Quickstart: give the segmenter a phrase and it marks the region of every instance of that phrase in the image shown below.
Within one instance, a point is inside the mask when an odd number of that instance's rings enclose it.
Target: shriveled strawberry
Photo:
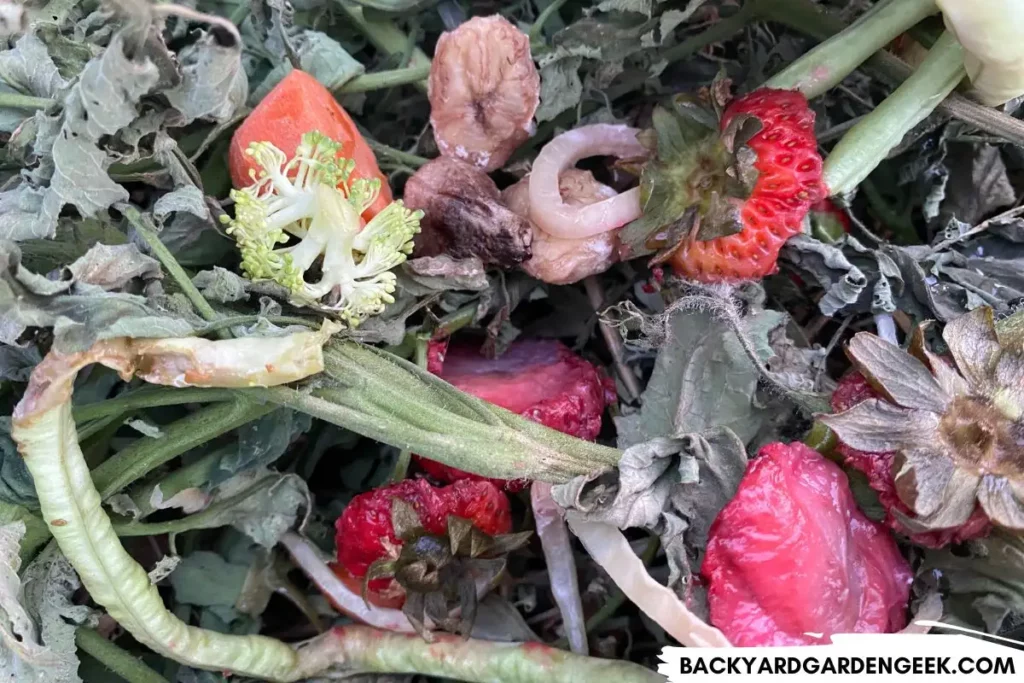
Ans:
[[[826,643],[832,634],[893,632],[905,626],[912,572],[887,530],[866,518],[856,505],[843,471],[836,465],[802,443],[766,445],[749,466],[734,498],[724,507],[712,525],[701,573],[707,582],[711,621],[737,646],[792,646]],[[807,634],[823,634],[822,640]]]
[[[867,476],[870,486],[878,495],[879,500],[886,512],[884,523],[896,532],[907,536],[911,542],[925,547],[936,548],[988,535],[991,529],[991,522],[978,505],[967,522],[957,527],[923,532],[912,532],[895,516],[894,511],[913,518],[913,512],[899,499],[894,480],[893,467],[895,452],[870,452],[858,450],[840,442],[835,450],[844,458],[846,465],[861,471]],[[860,372],[851,372],[841,379],[831,398],[832,410],[838,412],[846,411],[865,400],[882,397]]]
[[[381,173],[374,154],[354,122],[329,91],[312,76],[295,68],[267,94],[234,133],[229,150],[229,169],[234,186],[239,189],[251,185],[250,171],[260,171],[245,152],[251,142],[268,141],[281,150],[295,151],[304,134],[317,131],[342,144],[339,156],[355,161],[352,178],[378,179],[381,184],[379,197],[362,215],[367,221],[393,201],[388,179]]]
[[[392,516],[393,499],[397,498],[410,505],[419,517],[419,522],[425,531],[431,534],[444,535],[449,515],[465,519],[482,532],[494,536],[508,533],[512,527],[508,498],[492,483],[481,481],[459,481],[449,486],[437,487],[422,479],[407,479],[397,483],[358,495],[350,502],[336,522],[337,567],[334,572],[348,581],[356,580],[361,591],[363,580],[371,566],[379,560],[396,558],[403,544],[396,533]],[[367,593],[369,598],[379,606],[395,606],[405,592],[392,578],[370,580]]]
[[[514,342],[496,359],[485,358],[476,346],[464,343],[433,342],[428,352],[429,370],[463,391],[564,433],[586,440],[595,440],[600,432],[604,408],[616,400],[614,382],[595,367],[559,342],[551,340],[524,340]],[[441,481],[478,480],[486,479],[418,456],[417,461],[424,471]],[[522,490],[529,483],[524,480],[489,480],[511,492]]]
[[[752,117],[760,121],[761,129],[746,141],[746,147],[756,155],[751,168],[758,174],[752,186],[747,182],[747,196],[728,196],[725,200],[738,209],[742,227],[739,232],[707,240],[693,239],[684,241],[669,260],[678,275],[702,282],[728,282],[758,279],[775,272],[778,253],[785,241],[802,230],[802,222],[812,204],[825,197],[822,181],[822,159],[818,153],[814,127],[815,116],[803,95],[796,91],[760,89],[729,103],[720,122],[724,134],[738,116]],[[742,178],[751,170],[741,155],[737,154],[733,167],[740,167],[737,175]]]

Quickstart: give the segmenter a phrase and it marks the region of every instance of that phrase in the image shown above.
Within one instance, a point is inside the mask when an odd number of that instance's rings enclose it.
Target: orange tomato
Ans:
[[[339,156],[355,160],[354,178],[375,178],[381,181],[380,197],[362,215],[368,221],[393,200],[387,178],[380,171],[374,154],[351,118],[328,90],[309,74],[295,68],[272,89],[235,132],[230,146],[228,163],[232,182],[237,189],[251,184],[249,171],[257,167],[244,151],[252,141],[269,141],[290,157],[295,151],[303,134],[316,130],[342,144]]]

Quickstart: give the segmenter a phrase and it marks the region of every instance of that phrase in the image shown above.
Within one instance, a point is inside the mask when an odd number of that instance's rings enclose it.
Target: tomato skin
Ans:
[[[352,119],[327,89],[308,73],[294,69],[271,90],[235,132],[230,145],[228,164],[233,185],[240,189],[251,184],[249,171],[258,168],[244,152],[251,142],[266,141],[272,143],[290,157],[294,153],[304,134],[316,130],[343,144],[339,156],[353,159],[356,163],[352,178],[375,178],[381,180],[381,191],[376,201],[362,215],[368,221],[393,200],[387,178],[380,171],[374,154]]]

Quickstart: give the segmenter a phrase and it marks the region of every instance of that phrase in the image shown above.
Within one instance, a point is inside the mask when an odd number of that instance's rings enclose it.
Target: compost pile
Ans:
[[[1024,634],[1024,123],[1024,11],[1012,0],[975,5],[957,0],[544,0],[509,3],[450,0],[56,0],[0,1],[0,402],[0,606],[0,677],[18,681],[166,683],[323,680],[340,675],[379,680],[654,681],[662,647],[816,646],[839,634],[928,632],[922,619],[1014,639]]]

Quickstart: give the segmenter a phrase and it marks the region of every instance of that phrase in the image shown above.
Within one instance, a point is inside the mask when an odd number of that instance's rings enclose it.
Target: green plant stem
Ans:
[[[370,147],[376,154],[390,158],[398,162],[409,166],[413,168],[418,168],[429,162],[430,159],[399,150],[379,142],[366,135],[366,140]]]
[[[24,523],[26,530],[20,544],[19,553],[23,567],[27,564],[40,548],[50,540],[51,536],[48,525],[37,515],[25,507],[4,501],[0,501],[0,524],[4,525],[19,521]]]
[[[157,440],[145,438],[139,439],[109,458],[92,472],[92,479],[104,500],[174,458],[194,448],[272,412],[276,406],[249,401],[242,398],[205,407],[163,429],[163,437]]]
[[[355,25],[377,49],[382,51],[391,56],[399,56],[405,54],[408,44],[409,38],[390,21],[373,19],[369,19],[364,15],[363,8],[353,3],[342,0],[337,0],[337,4]],[[426,66],[429,70],[430,58],[420,49],[415,47],[409,60],[408,67],[412,68]],[[424,93],[427,91],[427,81],[423,79],[415,82],[415,86]]]
[[[820,44],[765,83],[763,87],[799,90],[809,99],[819,96],[837,85],[873,55],[906,30],[938,11],[934,0],[886,0],[868,11],[845,30]]]
[[[869,179],[865,179],[861,184],[861,188],[871,207],[877,216],[893,233],[895,243],[908,245],[920,243],[920,239],[914,227],[909,215],[902,215],[892,208],[879,191],[875,184]]]
[[[233,400],[237,396],[231,389],[213,389],[189,387],[181,388],[147,386],[132,390],[110,399],[75,407],[72,414],[77,423],[81,424],[92,421],[112,417],[116,418],[126,413],[143,409],[197,403],[210,403]]]
[[[263,319],[272,324],[281,326],[300,325],[312,329],[320,328],[320,322],[314,319],[295,316],[271,316],[249,315],[239,315],[220,318],[197,331],[201,334],[206,334],[223,329],[241,325],[252,325]]]
[[[172,254],[160,240],[156,231],[146,218],[133,206],[124,204],[117,206],[129,222],[177,284],[201,317],[210,322],[216,321],[219,317],[210,304],[196,287]],[[227,337],[226,330],[220,330],[222,338]]]
[[[136,486],[130,495],[140,512],[139,518],[144,519],[156,510],[152,503],[152,492],[158,487],[165,502],[185,489],[201,487],[211,483],[218,474],[225,476],[224,470],[219,471],[222,459],[230,453],[237,452],[237,443],[232,442],[224,447],[215,449],[189,464],[175,469],[155,483],[143,482]]]
[[[411,460],[411,451],[404,449],[400,451],[390,478],[391,483],[400,481],[406,477]],[[415,362],[418,367],[422,369],[426,369],[428,364],[428,353],[429,337],[421,336],[417,336],[415,346]]]
[[[101,663],[110,671],[128,683],[168,683],[167,679],[149,667],[140,659],[125,651],[90,628],[86,627],[78,627],[75,633],[75,642],[79,649],[88,654]]]
[[[373,439],[408,450],[450,466],[485,476],[505,479],[526,478],[559,484],[577,475],[615,464],[621,455],[618,450],[570,437],[462,392],[413,364],[373,348],[350,342],[333,342],[325,348],[325,377],[335,384],[306,393],[285,387],[243,390],[248,395],[301,411]]]
[[[34,110],[47,108],[56,103],[53,99],[32,96],[11,92],[0,92],[0,107],[5,108],[12,108]]]
[[[901,140],[905,134],[929,115],[966,75],[963,64],[963,49],[951,34],[945,33],[936,43],[924,61],[909,79],[847,133],[834,148],[826,160],[823,169],[823,180],[832,195],[841,195],[851,191],[864,180]]]
[[[363,75],[351,80],[333,91],[337,94],[356,93],[378,90],[410,84],[415,84],[427,78],[430,72],[430,62],[424,64]]]
[[[688,38],[679,44],[667,49],[661,53],[661,58],[669,63],[681,61],[699,52],[709,46],[727,40],[757,17],[759,3],[755,0],[748,0],[739,10],[727,17],[722,18],[704,31]]]
[[[545,25],[565,4],[567,0],[553,0],[538,16],[528,31],[528,39],[532,43],[541,38],[542,33]]]
[[[820,40],[825,40],[847,28],[842,20],[832,13],[826,12],[809,0],[747,0],[757,5],[757,16],[765,20],[774,21]],[[938,110],[945,114],[976,127],[981,130],[1017,144],[1024,144],[1024,122],[989,107],[985,107],[954,92],[939,105]],[[868,74],[893,86],[898,86],[912,74],[911,67],[895,56],[885,51],[879,51],[862,66]]]
[[[518,683],[577,683],[581,681],[615,681],[619,683],[651,683],[665,681],[663,676],[631,662],[582,656],[535,643],[527,644],[485,641],[438,634],[429,642],[418,635],[384,631],[363,626],[336,627],[304,647],[300,652],[302,674],[323,671],[329,667],[369,673],[409,673],[479,683],[502,681]]]

